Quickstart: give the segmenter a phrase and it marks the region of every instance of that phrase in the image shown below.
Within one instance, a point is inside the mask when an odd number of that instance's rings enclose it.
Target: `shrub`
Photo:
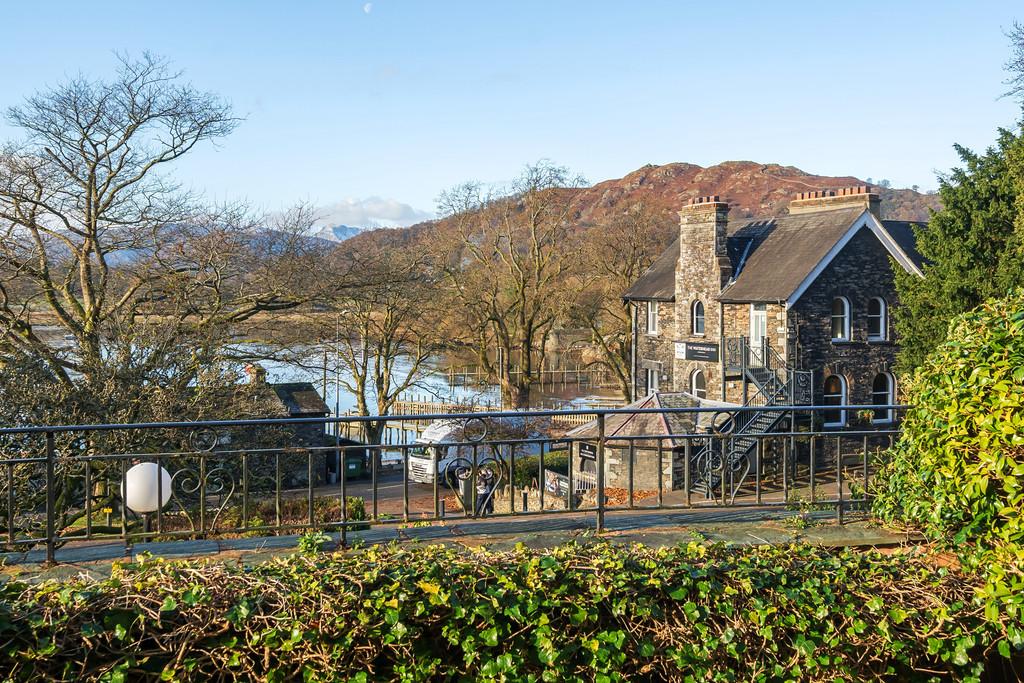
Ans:
[[[994,300],[952,320],[947,341],[937,348],[907,384],[907,400],[912,406],[904,421],[902,435],[876,480],[874,510],[885,521],[914,525],[933,539],[954,547],[966,565],[980,568],[988,576],[984,592],[992,618],[1000,613],[1019,624],[1024,606],[1024,448],[1024,290],[1003,299]]]
[[[877,482],[875,510],[883,519],[912,523],[934,539],[989,548],[1008,543],[1020,545],[1024,538],[1024,291],[1011,297],[986,304],[952,321],[947,341],[936,349],[908,383],[906,399],[912,405],[903,424],[903,432]]]
[[[514,470],[512,474],[513,480],[517,488],[529,487],[536,480],[539,486],[544,483],[538,478],[539,456],[524,456],[516,458]],[[567,451],[553,451],[544,455],[544,468],[562,474],[568,474],[569,462],[569,456]]]
[[[316,554],[322,551],[325,545],[331,540],[330,536],[321,530],[314,530],[301,535],[298,540],[298,548],[300,552],[309,555]]]
[[[346,555],[298,555],[247,567],[236,564],[147,562],[119,569],[106,581],[83,578],[34,586],[13,581],[0,586],[0,678],[57,680],[223,679],[298,680],[697,680],[826,680],[976,678],[987,656],[1006,636],[999,624],[987,620],[973,596],[972,576],[934,567],[929,557],[798,547],[729,548],[691,543],[670,549],[572,544],[543,552],[518,549],[503,554],[440,547],[373,549]]]

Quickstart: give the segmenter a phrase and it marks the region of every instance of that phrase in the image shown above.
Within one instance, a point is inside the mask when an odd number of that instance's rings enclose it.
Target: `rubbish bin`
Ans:
[[[366,473],[366,466],[365,451],[351,450],[345,453],[346,478],[351,479],[363,477]]]

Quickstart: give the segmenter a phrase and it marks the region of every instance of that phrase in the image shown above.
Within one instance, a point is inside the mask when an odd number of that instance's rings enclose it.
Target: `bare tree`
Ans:
[[[589,331],[589,344],[584,355],[590,364],[605,367],[614,375],[626,400],[632,400],[632,381],[630,368],[633,333],[630,310],[621,297],[655,259],[669,241],[672,224],[668,217],[639,202],[624,212],[588,229],[582,238],[578,252],[580,267],[574,270],[568,290],[573,294],[568,313],[568,322]]]
[[[427,364],[439,347],[437,328],[438,312],[433,295],[434,283],[422,258],[392,254],[384,265],[390,277],[351,291],[344,297],[336,300],[341,334],[337,342],[338,361],[344,371],[339,376],[341,384],[355,397],[358,414],[365,416],[386,416],[391,414],[396,403],[404,392],[417,385],[428,369]],[[368,443],[380,443],[386,423],[382,421],[366,422],[365,436]]]
[[[1006,83],[1010,88],[1005,95],[1019,99],[1024,105],[1024,24],[1015,21],[1012,28],[1006,33],[1011,42],[1012,54],[1005,67],[1009,74]]]
[[[304,234],[313,217],[303,206],[280,218],[273,229],[238,206],[206,211],[171,179],[167,169],[196,146],[228,135],[239,123],[223,100],[187,85],[165,62],[147,55],[137,61],[123,60],[113,81],[94,81],[79,77],[50,91],[38,93],[8,112],[9,121],[27,131],[24,140],[6,145],[0,153],[0,358],[25,359],[48,370],[50,380],[65,393],[78,395],[91,386],[96,418],[107,418],[114,409],[101,398],[117,394],[141,396],[132,405],[145,409],[144,390],[174,381],[188,383],[215,361],[223,343],[242,323],[262,314],[296,307],[314,298],[325,285],[312,261],[324,261],[326,253]],[[45,324],[59,329],[60,344],[43,334]],[[140,413],[116,408],[123,419],[138,418]],[[183,347],[191,359],[187,367],[180,362]],[[125,391],[110,392],[110,383],[122,385]]]
[[[201,143],[210,143],[230,133],[238,123],[225,101],[187,85],[162,61],[146,55],[138,61],[123,60],[116,77],[107,82],[79,78],[33,97],[7,113],[10,121],[25,131],[24,139],[4,145],[0,155],[0,422],[11,424],[54,424],[264,416],[275,410],[276,400],[264,387],[237,384],[240,367],[224,353],[227,341],[250,336],[261,318],[302,305],[346,283],[331,268],[340,264],[323,244],[307,236],[313,215],[301,206],[270,222],[238,206],[207,209],[170,179],[173,163]],[[89,495],[67,454],[95,452],[142,452],[185,447],[172,434],[121,430],[87,435],[58,434],[56,497],[62,527],[77,513],[71,502]],[[40,505],[39,474],[29,466],[18,474],[13,492],[30,512]],[[36,452],[39,444],[8,437],[0,440],[0,453]],[[101,477],[105,462],[95,462],[95,475]]]
[[[539,380],[549,334],[566,307],[562,283],[574,256],[565,249],[573,233],[571,199],[584,180],[571,176],[566,169],[544,162],[527,168],[505,192],[485,193],[478,184],[469,183],[444,193],[439,200],[440,213],[447,217],[447,231],[440,237],[440,252],[444,275],[451,289],[465,340],[474,347],[479,364],[498,382],[506,405],[523,408],[529,404],[531,384]]]

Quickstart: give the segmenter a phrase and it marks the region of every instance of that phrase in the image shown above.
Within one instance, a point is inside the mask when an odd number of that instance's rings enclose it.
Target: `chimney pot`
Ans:
[[[796,193],[789,207],[791,214],[805,213],[817,211],[824,211],[852,207],[861,205],[871,211],[875,216],[879,216],[880,200],[879,196],[870,185],[860,185],[840,188],[830,188],[812,191],[803,191]]]

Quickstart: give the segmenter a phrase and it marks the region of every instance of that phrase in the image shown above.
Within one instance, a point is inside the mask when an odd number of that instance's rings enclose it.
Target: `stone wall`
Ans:
[[[657,491],[659,483],[658,465],[659,459],[658,448],[649,446],[635,446],[633,452],[633,491]],[[620,444],[606,444],[605,457],[605,486],[612,488],[629,489],[630,447]],[[661,485],[664,492],[682,488],[684,483],[684,475],[683,470],[684,456],[681,448],[673,449],[666,444],[661,453]],[[585,462],[581,459],[578,448],[574,448],[572,461],[574,473],[593,472],[594,461]]]
[[[634,302],[633,308],[634,322],[637,337],[636,341],[635,396],[641,397],[650,393],[646,383],[645,370],[650,367],[658,369],[662,378],[659,386],[660,390],[671,390],[673,386],[673,341],[676,335],[676,310],[673,302],[658,302],[659,329],[657,334],[651,334],[645,331],[648,302]]]
[[[677,341],[686,342],[720,344],[721,333],[719,296],[732,271],[726,248],[726,231],[729,207],[727,203],[718,201],[715,196],[696,200],[680,212],[680,260],[676,272],[675,289],[676,297]],[[692,374],[699,369],[704,375],[708,399],[717,400],[721,398],[722,379],[720,362],[705,362],[676,358],[673,347],[674,384],[672,388],[677,391],[691,391]],[[694,334],[693,313],[695,301],[700,301],[704,308],[704,334]]]
[[[898,301],[889,253],[867,227],[860,230],[791,308],[788,321],[789,337],[794,347],[797,368],[814,370],[814,403],[822,403],[824,378],[835,373],[846,378],[849,404],[870,404],[873,378],[879,373],[891,372],[898,351],[891,314]],[[871,297],[883,297],[887,303],[886,325],[888,334],[885,341],[868,341],[867,320],[868,304]],[[840,295],[850,301],[850,341],[832,341],[831,328],[832,300]]]

